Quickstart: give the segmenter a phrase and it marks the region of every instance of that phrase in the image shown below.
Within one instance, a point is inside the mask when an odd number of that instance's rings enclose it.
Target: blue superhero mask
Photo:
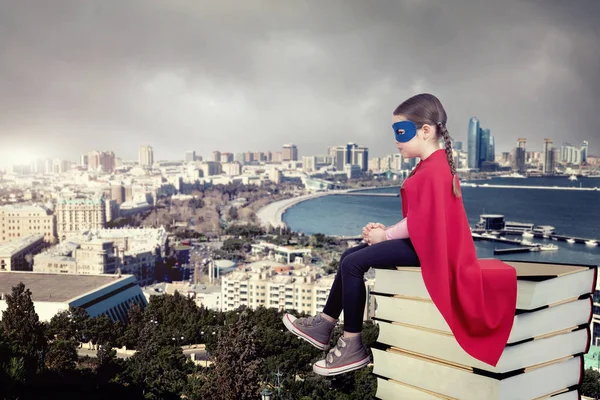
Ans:
[[[393,124],[392,126],[395,136],[396,141],[403,143],[408,142],[416,136],[417,128],[413,121],[404,120],[406,121],[400,121]]]

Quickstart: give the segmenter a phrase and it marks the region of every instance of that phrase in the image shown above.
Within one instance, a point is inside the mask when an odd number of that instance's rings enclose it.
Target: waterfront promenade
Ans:
[[[291,207],[301,202],[319,197],[333,194],[345,191],[342,190],[336,191],[318,192],[291,198],[270,203],[258,210],[256,214],[260,222],[261,226],[266,227],[270,225],[275,228],[286,227],[285,223],[283,221],[283,214]]]
[[[301,202],[324,196],[333,195],[388,197],[399,197],[398,193],[365,193],[362,191],[385,188],[386,186],[381,187],[370,187],[343,189],[312,193],[288,199],[282,200],[267,204],[256,213],[262,227],[267,227],[270,225],[275,228],[282,227],[287,227],[283,220],[283,215],[288,209]],[[398,186],[387,186],[390,187],[400,187]]]

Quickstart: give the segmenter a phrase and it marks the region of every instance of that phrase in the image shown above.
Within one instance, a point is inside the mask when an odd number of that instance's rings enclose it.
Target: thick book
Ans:
[[[567,388],[571,388],[580,384],[583,374],[583,355],[570,356],[550,362],[504,373],[492,373],[462,366],[449,364],[440,359],[429,358],[390,348],[378,347],[372,347],[374,368],[373,373],[379,377],[392,380],[413,388],[417,388],[422,392],[431,396],[436,395],[445,398],[467,400],[513,400],[545,398],[550,393],[558,393]]]
[[[375,397],[381,400],[459,400],[456,398],[450,397],[442,395],[393,380],[379,377],[377,377],[377,389]],[[537,398],[532,400],[579,400],[580,396],[577,388],[567,388]]]
[[[554,304],[558,304],[570,300],[577,299],[586,294],[593,293],[595,288],[597,275],[596,266],[588,266],[531,262],[505,261],[517,270],[517,310],[533,310]],[[398,267],[394,269],[375,268],[375,283],[373,292],[398,296],[415,300],[431,301],[430,297],[422,277],[420,267]]]
[[[508,343],[514,343],[544,335],[548,333],[561,331],[571,327],[590,323],[593,315],[593,307],[591,293],[582,295],[582,299],[572,299],[556,304],[552,304],[533,310],[517,310]],[[383,295],[371,293],[375,299],[376,308],[374,320],[397,322],[412,326],[416,326],[435,331],[451,334],[450,328],[431,300],[422,300],[407,298],[401,295]]]
[[[578,326],[555,332],[507,345],[504,350],[496,366],[492,366],[476,359],[465,352],[451,334],[431,330],[394,322],[388,322],[380,321],[377,342],[403,352],[431,358],[439,359],[449,364],[454,364],[462,368],[470,368],[495,373],[506,373],[563,358],[576,354],[587,353],[591,338],[589,325]]]

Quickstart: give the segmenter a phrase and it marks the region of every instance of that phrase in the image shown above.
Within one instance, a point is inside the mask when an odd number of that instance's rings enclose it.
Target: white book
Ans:
[[[377,389],[375,397],[381,400],[458,400],[458,399],[442,395],[396,381],[383,378],[377,376]],[[546,395],[533,400],[580,400],[578,389],[564,389],[558,392]]]
[[[517,273],[517,310],[532,310],[542,307],[563,302],[570,299],[576,299],[585,294],[591,293],[595,290],[596,276],[596,266],[587,266],[506,261],[506,263],[514,267]],[[422,277],[420,267],[398,267],[394,269],[375,268],[375,283],[373,291],[379,294],[386,294],[397,295],[418,300],[431,300]]]
[[[591,294],[584,298],[546,306],[535,311],[525,311],[517,310],[510,335],[508,339],[509,344],[540,336],[548,333],[560,331],[574,326],[587,325],[591,321],[593,308]],[[374,319],[380,321],[398,322],[409,325],[451,334],[451,330],[439,311],[431,300],[417,300],[400,296],[374,295],[376,307]]]
[[[398,323],[380,322],[377,342],[410,354],[442,360],[447,363],[456,365],[462,368],[467,368],[501,374],[524,369],[528,367],[541,364],[576,354],[585,354],[589,346],[590,338],[589,327],[582,328],[576,327],[506,346],[496,366],[492,366],[474,358],[465,352],[460,346],[453,335]]]
[[[417,356],[393,349],[383,350],[373,347],[374,368],[373,373],[379,377],[392,379],[401,383],[443,396],[464,400],[517,400],[542,398],[549,393],[556,393],[567,387],[571,387],[580,383],[583,372],[583,356],[574,356],[544,364],[533,366],[515,373],[499,374],[488,373],[484,375],[479,372],[469,369],[447,364],[441,361]]]

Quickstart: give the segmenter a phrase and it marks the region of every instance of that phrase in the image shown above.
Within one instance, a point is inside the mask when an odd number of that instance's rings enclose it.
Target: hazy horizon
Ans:
[[[164,2],[133,0],[125,3],[106,1],[77,2],[61,0],[50,2],[0,2],[0,137],[0,168],[31,156],[77,160],[81,154],[96,150],[111,150],[123,160],[136,159],[140,145],[152,145],[156,160],[180,160],[188,150],[209,158],[213,150],[236,153],[246,151],[279,151],[284,143],[296,143],[300,156],[325,154],[327,146],[356,142],[369,148],[371,158],[396,152],[390,127],[391,113],[400,102],[421,91],[436,94],[447,109],[449,134],[465,143],[469,117],[476,116],[495,137],[497,153],[511,150],[518,137],[526,137],[528,151],[541,151],[544,137],[553,139],[555,144],[589,142],[589,154],[599,155],[600,53],[594,50],[600,40],[600,4],[595,0],[577,0],[568,4],[559,0],[514,0],[499,2],[458,1],[440,4],[432,0],[299,2],[285,4],[273,1],[203,3],[187,1]]]

